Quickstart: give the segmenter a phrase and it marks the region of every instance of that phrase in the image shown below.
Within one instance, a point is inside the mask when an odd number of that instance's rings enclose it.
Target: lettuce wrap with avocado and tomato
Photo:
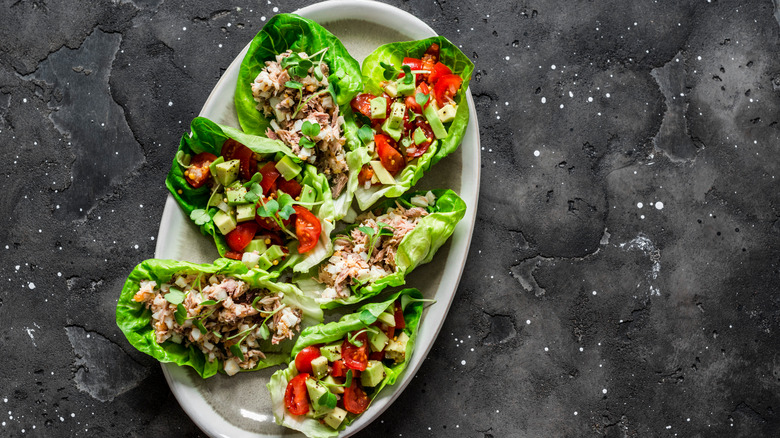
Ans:
[[[244,133],[234,128],[220,125],[199,116],[191,122],[191,133],[182,136],[177,154],[166,179],[166,185],[182,209],[206,236],[212,236],[220,256],[242,260],[250,267],[278,273],[287,268],[302,271],[308,270],[330,254],[332,247],[329,235],[334,226],[334,206],[326,178],[312,165],[303,163],[280,141]]]
[[[376,295],[385,288],[405,285],[407,275],[419,265],[430,262],[439,248],[450,238],[458,222],[465,216],[466,203],[453,190],[434,190],[407,193],[398,198],[386,199],[370,211],[358,216],[356,223],[336,235],[333,240],[334,253],[331,257],[305,274],[296,274],[294,281],[304,292],[313,296],[325,309],[356,303]]]
[[[394,384],[407,367],[412,354],[419,324],[423,311],[422,294],[416,289],[405,289],[391,295],[381,302],[367,304],[337,321],[304,329],[293,348],[290,366],[274,373],[268,384],[275,419],[278,424],[297,430],[312,438],[334,437],[368,408],[371,403],[385,386]]]
[[[379,47],[364,60],[362,66],[364,92],[356,96],[351,103],[358,120],[358,138],[363,144],[361,160],[362,166],[355,190],[355,196],[361,209],[366,210],[382,197],[398,197],[407,191],[435,164],[458,148],[468,126],[469,110],[466,94],[474,65],[458,48],[445,38],[439,36],[416,41],[390,43]]]
[[[253,39],[240,67],[234,100],[240,124],[244,132],[280,140],[301,160],[315,165],[327,178],[334,201],[336,219],[343,217],[349,208],[353,198],[357,173],[360,169],[359,154],[352,150],[357,147],[356,126],[349,102],[363,88],[359,64],[347,51],[341,42],[326,29],[313,21],[293,14],[278,14],[271,19]]]
[[[274,282],[271,274],[258,270],[249,270],[243,263],[222,258],[211,264],[197,264],[179,261],[155,259],[146,260],[135,267],[126,280],[117,304],[116,317],[117,324],[132,346],[162,362],[192,367],[203,379],[222,371],[230,375],[240,371],[253,371],[286,362],[293,345],[292,338],[304,327],[322,323],[323,313],[312,299],[306,297],[292,284]]]

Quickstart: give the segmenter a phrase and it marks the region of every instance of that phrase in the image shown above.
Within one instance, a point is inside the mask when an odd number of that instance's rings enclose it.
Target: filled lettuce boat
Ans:
[[[116,314],[117,324],[133,347],[163,362],[192,367],[201,377],[207,378],[221,371],[231,376],[240,371],[256,370],[286,362],[293,344],[292,340],[302,327],[316,325],[322,321],[322,312],[316,303],[302,294],[294,285],[274,282],[268,274],[258,270],[248,270],[243,263],[226,259],[219,259],[212,265],[167,260],[149,259],[136,266],[127,279],[118,301]]]
[[[166,179],[166,185],[183,210],[200,229],[203,234],[212,237],[221,256],[243,261],[250,267],[278,273],[289,267],[302,272],[308,270],[328,256],[333,251],[329,235],[334,226],[334,207],[327,180],[313,165],[303,163],[281,141],[247,134],[233,128],[217,124],[199,116],[191,123],[191,133],[182,137],[178,152]]]
[[[457,149],[463,138],[468,124],[469,114],[466,93],[474,66],[472,62],[454,45],[445,38],[440,36],[416,41],[391,43],[379,47],[363,61],[362,70],[365,91],[353,98],[351,104],[357,116],[358,137],[362,144],[360,161],[362,166],[356,182],[355,193],[360,209],[368,209],[382,197],[398,197],[411,188],[430,167]]]
[[[384,387],[395,383],[409,363],[423,309],[422,296],[417,289],[405,289],[394,294],[384,301],[364,305],[354,313],[346,315],[338,321],[306,328],[295,343],[288,368],[275,372],[268,383],[275,420],[279,424],[299,431],[311,438],[334,437],[366,410]]]
[[[334,252],[331,257],[307,273],[296,276],[295,281],[304,292],[314,297],[325,309],[355,303],[376,295],[385,288],[404,285],[408,274],[419,265],[430,262],[439,248],[446,242],[465,213],[467,204],[452,190],[434,190],[407,193],[399,198],[386,200],[370,211],[358,216],[356,223],[335,236],[333,240]]]
[[[354,133],[354,118],[348,102],[363,88],[359,63],[351,57],[341,42],[331,33],[315,22],[293,14],[279,14],[272,18],[254,38],[241,65],[234,99],[240,124],[244,132],[281,140],[300,161],[312,164],[326,177],[335,203],[336,220],[345,215],[352,201],[355,185],[349,184],[350,178],[356,181],[360,169],[359,154],[350,151],[358,143]]]

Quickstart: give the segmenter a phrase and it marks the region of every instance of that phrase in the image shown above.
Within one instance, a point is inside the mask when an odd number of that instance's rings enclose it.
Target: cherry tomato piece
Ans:
[[[241,260],[244,253],[236,251],[230,250],[225,253],[225,257],[228,258],[235,260]]]
[[[358,179],[359,185],[363,186],[366,182],[371,180],[374,174],[373,168],[367,164],[362,167],[360,172],[358,175]]]
[[[295,365],[299,373],[312,373],[311,361],[316,358],[321,356],[320,351],[318,347],[312,345],[305,348],[298,352],[295,358]]]
[[[275,184],[280,175],[279,171],[275,167],[276,162],[267,162],[259,171],[263,177],[260,183],[263,190],[264,195],[268,196],[271,193],[275,192]]]
[[[227,139],[223,145],[221,153],[226,161],[236,159],[240,159],[240,175],[242,179],[249,180],[256,172],[257,162],[253,151],[246,146],[233,139]]]
[[[296,198],[301,195],[302,187],[300,183],[294,179],[288,181],[283,178],[277,178],[276,182],[278,190],[280,190],[288,194],[294,198]]]
[[[428,79],[429,84],[434,85],[441,77],[452,74],[452,72],[450,68],[440,62],[438,62],[433,66],[433,70]]]
[[[331,369],[330,375],[334,377],[345,377],[346,375],[347,368],[344,363],[344,362],[341,358],[332,364]]]
[[[380,361],[384,359],[384,351],[380,351],[378,352],[371,352],[369,355],[369,359],[371,360],[375,360]]]
[[[285,406],[290,413],[294,415],[305,415],[309,410],[308,390],[306,384],[306,379],[309,378],[309,374],[305,373],[300,373],[288,382],[285,393]]]
[[[241,253],[251,241],[257,232],[258,224],[254,222],[244,222],[237,225],[235,229],[229,232],[226,236],[226,240],[229,247],[233,250]]]
[[[419,117],[414,120],[413,124],[414,130],[418,127],[422,130],[425,135],[427,140],[423,142],[418,145],[416,145],[413,153],[407,153],[407,156],[411,158],[415,158],[420,156],[424,154],[428,149],[432,142],[435,137],[431,127],[427,121],[423,117]]]
[[[392,175],[397,174],[405,165],[405,161],[403,157],[394,146],[395,146],[394,140],[385,134],[377,134],[374,138],[377,150],[382,166]]]
[[[319,219],[306,208],[299,205],[294,205],[293,207],[296,213],[295,225],[296,233],[299,242],[298,251],[301,255],[311,250],[317,245],[321,232],[321,225]]]
[[[342,359],[347,367],[354,370],[363,371],[367,368],[368,360],[368,343],[367,334],[364,332],[355,337],[357,341],[362,342],[362,346],[358,347],[350,343],[348,339],[345,339],[342,345]]]
[[[198,188],[204,185],[208,180],[210,176],[210,171],[209,167],[212,162],[218,158],[213,154],[204,152],[196,155],[192,158],[189,167],[184,172],[185,180],[194,188]]]
[[[353,414],[361,414],[366,410],[369,404],[368,396],[358,384],[357,379],[353,378],[351,386],[346,387],[343,395],[344,409]]]
[[[462,79],[459,75],[451,74],[442,77],[437,81],[434,87],[434,94],[439,105],[443,106],[453,100],[453,98],[457,93],[462,83]]]
[[[370,103],[376,96],[369,93],[360,93],[354,97],[350,103],[353,109],[358,112],[369,118],[371,117],[371,110]]]
[[[395,319],[395,329],[404,329],[406,326],[403,311],[401,307],[400,302],[396,302],[395,305],[394,317]]]

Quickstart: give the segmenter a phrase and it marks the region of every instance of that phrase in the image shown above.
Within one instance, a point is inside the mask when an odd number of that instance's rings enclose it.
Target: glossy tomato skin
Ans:
[[[226,161],[236,159],[240,160],[240,174],[241,178],[246,180],[251,179],[255,172],[256,172],[257,162],[253,151],[246,146],[233,139],[227,139],[223,145],[221,152]]]
[[[277,189],[282,191],[288,194],[294,198],[296,198],[301,195],[302,187],[300,183],[294,179],[288,181],[283,178],[276,178]]]
[[[427,140],[415,146],[415,149],[413,153],[407,153],[408,158],[415,158],[420,156],[424,154],[429,148],[432,142],[435,137],[432,129],[429,124],[425,119],[421,117],[417,117],[412,123],[413,127],[412,129],[420,128],[424,133],[427,139]]]
[[[370,165],[367,164],[362,167],[360,172],[358,176],[358,181],[360,186],[363,186],[366,182],[371,180],[374,174],[374,172]]]
[[[330,375],[334,377],[345,377],[346,375],[347,368],[342,359],[340,359],[332,363]]]
[[[360,93],[354,97],[350,103],[353,109],[358,112],[371,119],[371,111],[370,102],[376,97],[372,94],[368,93]]]
[[[462,79],[459,75],[451,74],[442,77],[437,81],[434,87],[434,94],[439,105],[443,106],[454,99],[453,98],[457,93],[462,83]]]
[[[308,391],[306,385],[306,380],[311,376],[306,373],[300,373],[288,382],[285,393],[285,406],[290,413],[294,415],[305,415],[309,410],[309,404]]]
[[[374,138],[377,153],[384,168],[392,175],[396,175],[399,171],[403,169],[406,163],[403,157],[395,147],[395,141],[390,137],[384,134],[376,134]]]
[[[394,311],[395,327],[396,330],[405,329],[406,325],[402,308],[400,302],[396,302]]]
[[[344,339],[342,346],[342,358],[347,368],[359,371],[363,371],[367,368],[368,362],[368,342],[367,335],[364,331],[355,338],[363,344],[359,348],[348,341],[348,339]]]
[[[242,252],[251,241],[255,235],[258,229],[258,224],[254,222],[243,222],[238,224],[235,229],[229,232],[226,236],[226,240],[228,245],[233,251]]]
[[[203,152],[196,155],[192,158],[189,166],[184,173],[185,179],[188,183],[188,184],[194,188],[198,188],[204,185],[208,180],[210,176],[210,172],[209,165],[218,158],[213,154],[205,152]]]
[[[353,379],[351,385],[345,388],[343,396],[344,409],[353,414],[361,414],[366,410],[370,402],[366,394],[358,384],[358,379]]]
[[[438,62],[433,66],[433,70],[428,79],[429,84],[433,85],[442,77],[448,75],[452,73],[451,69],[442,63]]]
[[[295,366],[299,373],[307,373],[311,374],[312,370],[311,361],[321,356],[320,349],[316,346],[308,346],[303,349],[299,351],[295,358]]]
[[[276,162],[268,162],[258,171],[262,174],[262,179],[260,183],[262,189],[265,196],[267,196],[271,193],[275,192],[276,188],[276,182],[280,175],[279,171],[276,168]]]
[[[298,251],[301,255],[315,248],[319,240],[321,232],[321,225],[319,219],[306,208],[299,205],[294,205],[293,207],[296,213],[295,225],[296,233],[299,242]]]

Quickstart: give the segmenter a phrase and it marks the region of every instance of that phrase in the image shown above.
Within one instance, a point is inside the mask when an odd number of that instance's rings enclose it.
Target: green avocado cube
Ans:
[[[222,193],[218,191],[215,195],[210,197],[208,206],[211,207],[217,207],[222,201],[223,203],[223,195]]]
[[[343,421],[347,414],[347,411],[338,407],[336,407],[325,416],[324,421],[327,425],[334,429],[338,429]]]
[[[385,357],[389,359],[393,359],[396,363],[400,363],[406,361],[406,347],[409,340],[408,336],[405,332],[401,332],[396,338],[390,341],[385,350]]]
[[[320,379],[328,374],[328,359],[323,356],[319,356],[311,361],[312,373],[316,379]]]
[[[306,383],[307,389],[315,417],[320,417],[332,410],[326,406],[319,403],[320,398],[328,392],[327,388],[316,380],[307,378]]]
[[[266,255],[269,260],[273,262],[273,261],[281,258],[285,255],[280,245],[274,245],[269,248],[268,248],[264,254],[265,255]]]
[[[449,123],[454,119],[457,112],[457,107],[452,104],[448,104],[443,107],[437,111],[437,115],[442,123]]]
[[[288,181],[296,177],[300,173],[302,169],[300,165],[296,164],[289,156],[285,155],[275,165],[276,168],[280,173],[283,178]]]
[[[237,221],[233,212],[227,213],[221,210],[220,210],[214,215],[213,219],[214,223],[223,235],[227,235],[231,231],[235,229],[237,225]]]
[[[383,312],[378,316],[377,320],[389,326],[390,327],[395,327],[395,318],[394,314],[385,312]]]
[[[220,156],[210,164],[209,167],[211,175],[215,178],[217,177],[217,171],[216,166],[219,164],[224,163],[224,160],[225,161],[223,156]]]
[[[395,128],[391,127],[391,119],[388,117],[382,125],[382,130],[386,133],[396,141],[399,141],[403,133],[403,127],[399,126]]]
[[[255,219],[255,204],[250,203],[248,204],[241,204],[236,207],[236,218],[237,222],[243,222],[253,220]]]
[[[316,202],[316,192],[311,186],[304,184],[300,195],[300,203],[305,207],[311,210],[314,207],[310,205],[307,205]]]
[[[385,97],[380,97],[375,98],[370,101],[371,119],[385,119],[387,116],[387,101]]]
[[[386,83],[383,89],[385,93],[386,93],[392,98],[398,97],[397,96],[397,86],[395,82],[390,82]]]
[[[324,379],[320,380],[320,383],[326,386],[332,393],[337,394],[344,394],[344,388],[340,383],[336,381],[334,377],[328,374]]]
[[[244,250],[246,252],[255,252],[255,251],[259,254],[263,254],[267,250],[267,246],[264,239],[253,239],[247,246]]]
[[[436,138],[441,139],[446,138],[448,134],[446,130],[438,116],[437,111],[434,105],[430,105],[423,110],[423,114],[430,125]]]
[[[383,350],[387,344],[389,340],[388,336],[380,330],[376,330],[376,332],[368,332],[368,340],[372,351],[378,352]]]
[[[364,387],[374,387],[378,385],[383,379],[385,375],[384,367],[381,361],[373,360],[369,360],[367,368],[361,372],[361,382]]]
[[[217,173],[216,178],[218,182],[224,186],[228,186],[236,180],[238,176],[240,165],[240,160],[236,159],[234,160],[226,161],[215,166]]]
[[[388,118],[388,127],[391,129],[397,129],[401,128],[406,110],[406,105],[402,102],[394,102],[391,106],[391,113]]]
[[[409,96],[413,95],[416,89],[416,85],[414,80],[407,83],[403,80],[407,78],[403,78],[398,80],[396,84],[397,95]]]
[[[337,360],[341,359],[341,350],[342,344],[341,342],[337,342],[320,347],[320,352],[322,356],[327,358],[328,361],[333,362],[337,361]]]
[[[227,200],[227,205],[235,206],[241,204],[245,204],[249,201],[244,200],[247,193],[247,189],[239,184],[238,186],[234,186],[226,187],[225,192]]]
[[[273,266],[273,265],[272,261],[268,259],[267,255],[264,253],[260,255],[260,256],[256,263],[259,269],[266,270],[267,270]]]
[[[416,145],[418,145],[428,140],[428,139],[424,131],[419,127],[417,127],[414,132],[413,135],[413,140]]]

